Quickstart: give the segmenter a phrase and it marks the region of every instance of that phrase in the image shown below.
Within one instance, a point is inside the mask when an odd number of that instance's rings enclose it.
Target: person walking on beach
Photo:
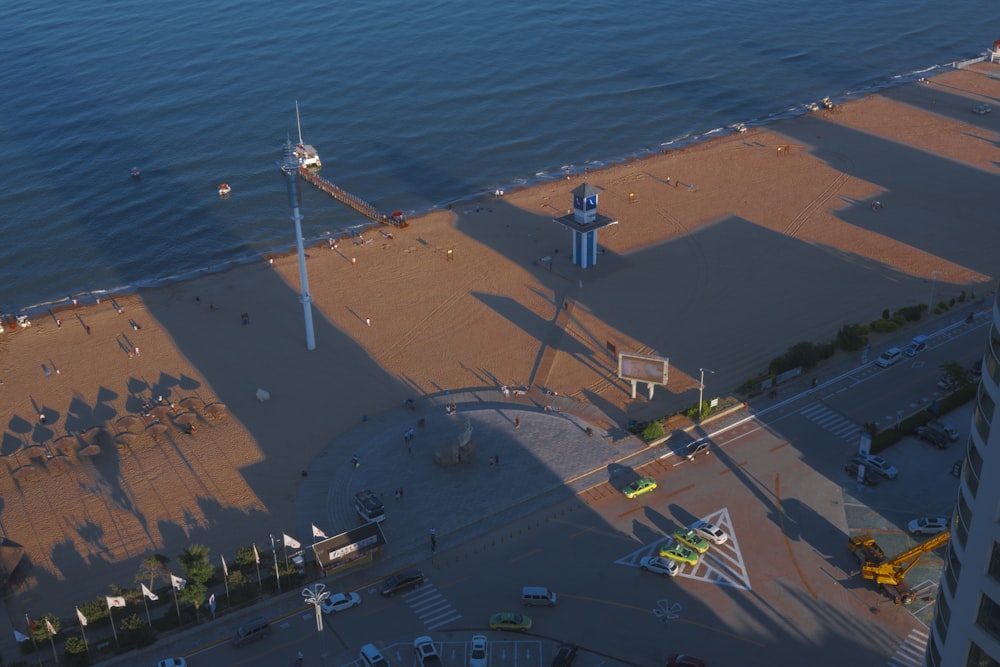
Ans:
[[[519,417],[515,417],[515,429],[518,429],[520,425],[520,419]]]
[[[355,453],[352,458],[352,462],[355,469],[359,468],[360,466],[360,462],[358,457]]]

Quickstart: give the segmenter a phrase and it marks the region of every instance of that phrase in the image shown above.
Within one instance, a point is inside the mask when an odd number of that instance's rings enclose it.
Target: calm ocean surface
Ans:
[[[802,112],[803,104],[829,96],[840,99],[933,73],[935,66],[980,55],[999,36],[1000,4],[993,0],[947,3],[922,0],[838,0],[815,4],[782,0],[704,0],[694,3],[537,0],[520,8],[500,3],[380,0],[361,3],[234,2],[112,0],[98,4],[53,0],[43,3],[4,3],[0,8],[0,184],[0,311],[10,312],[91,292],[137,288],[214,270],[295,244],[283,179],[275,164],[286,136],[296,134],[294,102],[300,100],[304,139],[322,154],[324,176],[384,209],[418,213],[495,189],[559,177],[561,170],[593,167],[691,141],[739,122],[758,125]],[[302,188],[306,237],[314,238],[364,221],[309,185]],[[229,182],[234,194],[222,201],[215,188]],[[140,181],[129,177],[133,164],[143,170]]]

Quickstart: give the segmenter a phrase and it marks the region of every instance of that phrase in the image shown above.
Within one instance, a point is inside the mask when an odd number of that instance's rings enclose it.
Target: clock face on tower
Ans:
[[[582,209],[584,205],[582,197],[574,195],[574,208],[578,209]]]
[[[591,210],[597,208],[597,196],[593,195],[586,199],[586,207],[585,205],[586,210]]]

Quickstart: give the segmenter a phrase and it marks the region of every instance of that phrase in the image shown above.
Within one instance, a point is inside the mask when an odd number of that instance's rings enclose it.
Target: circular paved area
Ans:
[[[366,487],[382,497],[387,515],[382,527],[387,541],[382,557],[394,560],[430,555],[429,530],[435,529],[439,547],[443,549],[485,533],[608,478],[609,465],[648,448],[636,437],[624,437],[612,443],[608,434],[595,428],[590,436],[585,429],[598,419],[584,419],[593,408],[568,398],[547,396],[536,389],[517,399],[505,399],[499,390],[451,394],[419,401],[413,412],[404,406],[364,422],[332,444],[311,466],[299,492],[299,536],[310,536],[313,522],[330,537],[360,525],[353,507],[353,494]],[[460,433],[467,420],[472,426],[473,457],[447,469],[434,462],[434,451],[441,442]],[[403,434],[412,426],[417,433],[408,447]],[[457,405],[456,414],[446,414],[449,402]],[[360,465],[355,468],[351,458],[356,452]],[[400,486],[404,492],[400,500],[394,496]],[[490,465],[493,457],[499,458],[499,465]]]

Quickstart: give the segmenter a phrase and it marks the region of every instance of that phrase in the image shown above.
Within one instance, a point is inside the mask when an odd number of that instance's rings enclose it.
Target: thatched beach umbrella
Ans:
[[[135,443],[138,439],[139,435],[134,433],[128,432],[124,432],[116,434],[115,439],[117,443],[124,445],[131,445]]]
[[[204,407],[204,401],[197,397],[192,396],[184,398],[180,401],[180,405],[185,408],[192,410],[196,410],[200,409]]]
[[[157,439],[169,430],[167,425],[161,422],[155,422],[146,427],[146,432],[151,435],[155,439]]]
[[[34,460],[45,461],[48,457],[48,453],[44,446],[37,445],[29,446],[22,450],[21,454],[29,460]]]
[[[170,413],[170,407],[165,405],[160,405],[155,407],[150,411],[150,415],[157,420],[165,420]]]
[[[88,445],[95,445],[99,446],[111,443],[111,437],[109,432],[102,426],[94,426],[81,433],[81,439]]]
[[[215,419],[220,419],[224,417],[228,411],[227,406],[223,403],[217,402],[206,405],[205,412],[211,417]]]
[[[58,438],[53,442],[52,449],[60,455],[74,455],[79,447],[79,440],[74,436],[66,435]]]
[[[138,416],[129,414],[122,417],[117,420],[116,424],[119,430],[137,432],[141,431],[143,427],[143,422]]]
[[[73,467],[73,462],[70,457],[62,455],[58,455],[52,457],[47,463],[49,473],[53,475],[59,475],[69,471]]]
[[[187,412],[175,416],[174,420],[177,424],[184,425],[189,425],[198,421],[198,417],[195,413],[191,412]]]
[[[30,481],[37,478],[40,473],[39,469],[35,465],[28,464],[20,467],[13,471],[12,476],[19,482],[23,482]]]
[[[95,457],[101,453],[101,447],[95,444],[87,446],[80,450],[80,456]]]

